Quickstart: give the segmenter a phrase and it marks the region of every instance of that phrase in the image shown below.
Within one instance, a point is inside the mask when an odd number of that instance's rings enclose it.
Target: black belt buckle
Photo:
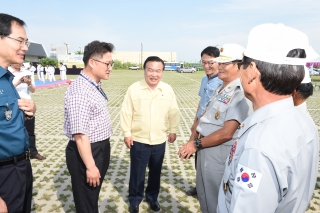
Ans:
[[[25,155],[26,153],[26,160],[30,160],[30,151],[28,150],[27,149]]]

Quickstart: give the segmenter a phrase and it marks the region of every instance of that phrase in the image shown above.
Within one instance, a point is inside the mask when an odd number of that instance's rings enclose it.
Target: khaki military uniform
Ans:
[[[222,128],[225,122],[231,120],[236,120],[239,124],[242,123],[252,110],[252,105],[250,101],[246,99],[239,79],[236,79],[222,89],[222,85],[218,87],[208,103],[204,114],[200,119],[199,125],[197,126],[197,130],[201,135],[206,136]],[[232,139],[220,145],[198,150],[196,183],[198,196],[202,213],[214,213],[216,210],[218,199],[218,193],[225,167],[225,161],[235,140],[238,133],[237,129]]]

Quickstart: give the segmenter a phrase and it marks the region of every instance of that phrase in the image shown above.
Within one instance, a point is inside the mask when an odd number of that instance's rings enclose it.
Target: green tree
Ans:
[[[119,60],[114,60],[114,65],[113,69],[117,70],[118,69],[122,69],[122,65],[123,66],[121,61]]]
[[[52,58],[48,58],[48,57],[46,58],[42,58],[41,57],[40,62],[43,66],[52,65],[56,67],[58,67],[58,60]]]
[[[190,63],[188,62],[184,62],[184,67],[190,67]]]
[[[82,53],[79,49],[79,51],[76,51],[75,54],[78,55],[83,55],[83,51]]]

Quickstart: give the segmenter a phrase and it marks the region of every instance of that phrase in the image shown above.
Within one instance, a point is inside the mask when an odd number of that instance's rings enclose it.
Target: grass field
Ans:
[[[32,160],[34,179],[33,202],[33,212],[75,212],[69,173],[66,167],[65,158],[65,150],[68,140],[63,133],[63,115],[64,111],[63,100],[67,85],[62,87],[37,90],[33,97],[37,105],[36,124],[37,146],[39,152],[48,158],[43,161]],[[164,72],[163,81],[169,83],[174,89],[181,112],[181,122],[177,134],[177,141],[172,144],[167,144],[162,174],[161,189],[159,200],[163,213],[177,213],[200,212],[200,206],[196,198],[186,196],[185,191],[194,185],[195,180],[194,159],[187,161],[179,161],[177,154],[178,149],[188,140],[191,126],[199,100],[198,92],[203,71],[192,73]],[[123,142],[123,135],[120,129],[119,112],[126,91],[129,85],[143,78],[143,71],[122,71],[118,70],[112,72],[109,80],[103,82],[103,88],[109,99],[108,108],[112,119],[113,133],[111,140],[111,159],[109,168],[103,184],[99,199],[100,211],[108,213],[128,212],[128,198],[129,166],[130,162],[129,153]],[[320,126],[320,90],[307,100],[310,113],[318,126]],[[308,212],[320,212],[319,188],[318,184]],[[149,212],[147,204],[143,202],[140,205],[140,212]],[[68,76],[68,79],[72,79],[76,76]]]

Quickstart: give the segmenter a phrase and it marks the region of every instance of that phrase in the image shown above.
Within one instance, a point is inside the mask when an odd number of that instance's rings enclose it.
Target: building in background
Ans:
[[[47,57],[47,54],[42,44],[41,44],[34,42],[30,42],[30,45],[27,52],[25,54],[25,59],[26,61],[35,62],[39,62],[41,58],[43,58]]]
[[[118,60],[122,62],[123,63],[129,62],[135,64],[143,64],[144,60],[150,56],[157,56],[164,60],[165,61],[176,62],[177,60],[177,56],[176,52],[142,52],[142,56],[141,57],[141,52],[131,52],[119,51],[115,51],[113,54],[113,60]],[[142,63],[141,61],[142,58]]]
[[[143,64],[146,58],[150,56],[157,56],[164,60],[164,61],[168,61],[175,62],[177,58],[177,56],[176,52],[142,52],[142,58],[141,56],[141,52],[133,52],[115,51],[112,55],[114,61],[117,60],[124,64],[124,63],[128,63],[138,65]],[[64,64],[69,68],[73,66],[74,65],[77,67],[82,67],[84,66],[83,61],[83,55],[80,55],[73,53],[66,54],[66,47],[65,45],[61,45],[51,49],[50,57],[56,57],[56,59]],[[141,62],[142,59],[142,64]]]

